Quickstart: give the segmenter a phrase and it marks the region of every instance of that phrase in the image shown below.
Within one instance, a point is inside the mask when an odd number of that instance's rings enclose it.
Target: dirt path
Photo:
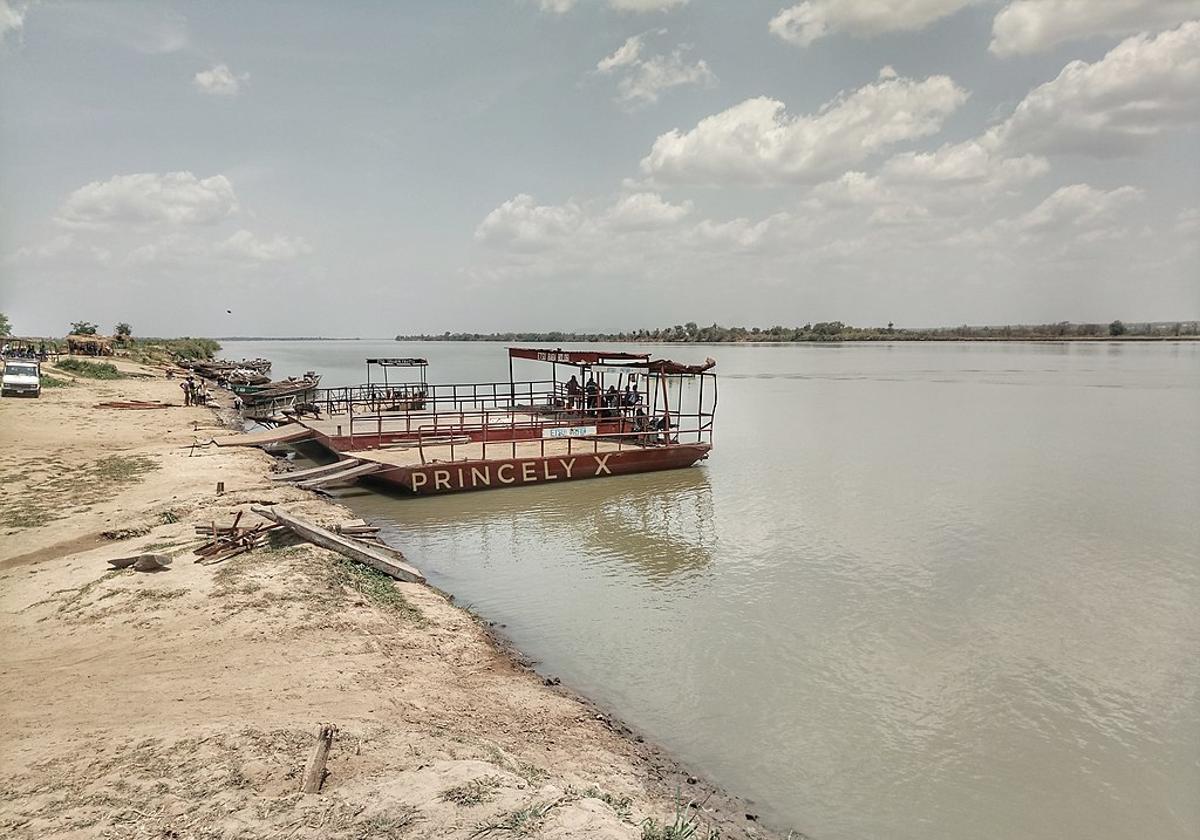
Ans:
[[[256,450],[190,446],[219,432],[214,411],[202,408],[131,411],[92,408],[98,400],[180,400],[179,387],[154,371],[120,363],[122,370],[153,377],[77,383],[45,392],[40,400],[0,399],[0,712],[10,737],[0,758],[0,827],[7,838],[466,838],[470,837],[627,838],[675,836],[645,830],[644,820],[672,821],[679,789],[686,812],[726,838],[771,836],[744,815],[747,807],[711,791],[584,702],[549,686],[501,650],[471,617],[428,586],[386,583],[326,551],[282,539],[214,567],[192,564],[195,523],[228,520],[254,503],[278,503],[316,522],[333,523],[353,516],[310,493],[267,481],[275,460]],[[298,794],[299,777],[319,723],[339,726],[321,794]],[[174,555],[171,570],[156,574],[109,570],[106,560],[149,550]]]

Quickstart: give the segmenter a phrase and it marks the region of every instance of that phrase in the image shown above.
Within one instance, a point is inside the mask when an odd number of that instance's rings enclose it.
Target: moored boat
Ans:
[[[301,421],[312,431],[316,442],[334,454],[377,467],[363,472],[361,480],[389,484],[420,495],[487,489],[612,476],[690,466],[708,457],[711,450],[717,391],[712,359],[701,365],[685,365],[636,353],[509,348],[510,378],[508,382],[430,385],[421,380],[421,401],[403,400],[383,410],[362,411],[363,401],[329,388],[313,398],[321,416]],[[551,379],[517,381],[512,372],[515,361],[532,361],[550,365]],[[563,368],[570,374],[565,380],[558,375]]]

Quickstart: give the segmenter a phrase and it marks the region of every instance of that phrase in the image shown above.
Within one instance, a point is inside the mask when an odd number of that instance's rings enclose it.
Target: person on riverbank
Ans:
[[[192,406],[193,385],[191,377],[189,376],[179,384],[184,396],[184,407]]]

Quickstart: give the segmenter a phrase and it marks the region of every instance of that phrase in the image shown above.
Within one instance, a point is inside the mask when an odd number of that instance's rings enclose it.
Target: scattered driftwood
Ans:
[[[331,531],[300,519],[276,507],[270,508],[255,506],[252,511],[290,529],[300,537],[316,545],[336,552],[399,580],[421,583],[426,581],[420,571],[406,562],[402,554],[394,549],[385,550],[381,547],[368,545],[348,537],[339,535]]]
[[[214,521],[208,525],[196,525],[195,530],[197,534],[214,536],[212,540],[197,548],[193,552],[198,558],[193,562],[205,565],[213,565],[247,552],[266,543],[269,538],[269,533],[283,527],[277,524],[260,523],[252,527],[239,528],[239,523],[245,511],[238,511],[231,526],[218,526]]]
[[[162,554],[143,554],[113,559],[108,561],[111,566],[116,569],[132,568],[136,571],[148,572],[166,570],[172,562],[172,558]]]
[[[337,727],[332,724],[322,724],[317,731],[315,743],[302,777],[300,789],[301,793],[318,793],[326,776],[326,766],[328,755]]]

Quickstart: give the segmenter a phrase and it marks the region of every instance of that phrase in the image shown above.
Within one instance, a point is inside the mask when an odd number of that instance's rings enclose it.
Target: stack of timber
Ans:
[[[214,522],[209,525],[198,525],[195,529],[197,533],[210,535],[215,538],[194,550],[197,558],[194,562],[206,565],[219,563],[251,550],[266,543],[271,531],[279,530],[282,526],[278,524],[261,523],[249,528],[238,528],[243,512],[238,511],[231,526],[219,526]]]
[[[294,533],[307,541],[340,554],[399,580],[424,584],[425,578],[419,570],[408,564],[402,553],[394,549],[381,545],[370,545],[350,537],[341,535],[322,527],[301,519],[277,507],[252,506],[251,511],[289,529]]]

